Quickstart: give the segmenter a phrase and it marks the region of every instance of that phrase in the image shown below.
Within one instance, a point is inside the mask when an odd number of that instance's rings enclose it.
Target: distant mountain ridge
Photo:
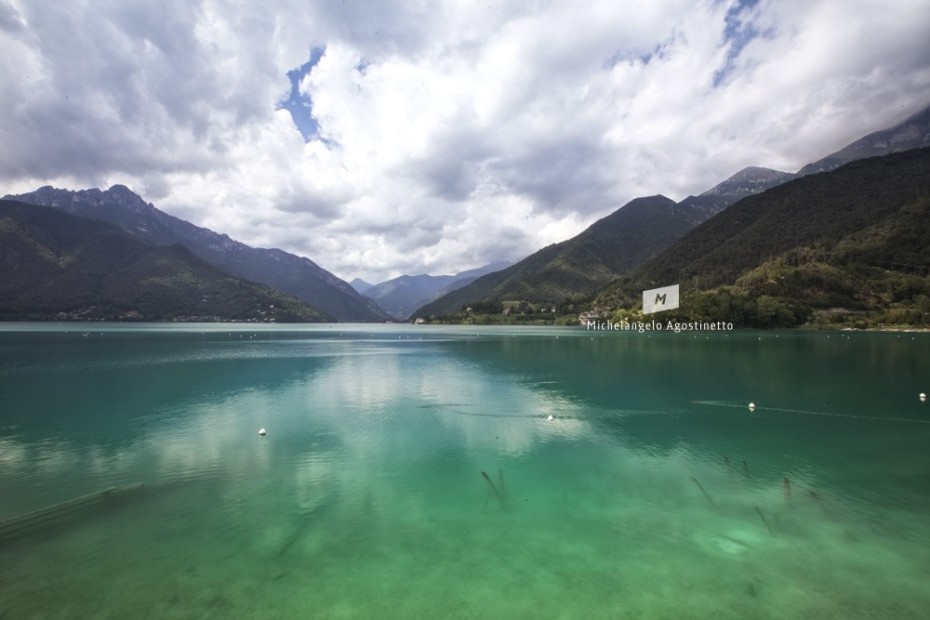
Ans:
[[[362,294],[373,286],[372,284],[360,278],[355,278],[348,284],[359,293]]]
[[[180,244],[154,246],[145,243],[111,223],[72,215],[59,209],[0,199],[0,308],[0,320],[176,320],[327,321],[332,319],[295,298],[228,274],[206,263]]]
[[[930,146],[930,106],[895,126],[890,128],[874,132],[815,162],[806,165],[799,170],[798,177],[831,170],[855,160]]]
[[[510,264],[502,260],[494,263],[452,275],[403,275],[369,287],[363,290],[364,295],[376,301],[378,305],[396,319],[405,320],[419,307],[445,294],[467,285],[482,275],[505,268]]]
[[[788,173],[761,167],[750,166],[743,169],[717,185],[701,194],[703,196],[718,196],[743,197],[754,194],[792,179],[795,175]]]
[[[106,191],[95,189],[72,191],[45,186],[31,193],[6,196],[7,199],[58,208],[72,214],[113,223],[144,242],[155,245],[182,244],[203,260],[233,275],[274,288],[309,303],[338,320],[363,322],[382,321],[390,319],[373,301],[362,296],[346,283],[310,260],[281,250],[252,248],[225,235],[195,225],[161,211],[124,186],[115,185]]]

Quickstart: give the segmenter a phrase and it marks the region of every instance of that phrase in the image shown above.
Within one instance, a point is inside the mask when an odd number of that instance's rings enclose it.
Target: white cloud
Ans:
[[[832,2],[789,0],[734,1],[572,2],[290,2],[245,6],[222,0],[129,4],[116,0],[53,5],[0,0],[0,103],[7,112],[0,120],[0,178],[11,193],[50,183],[74,188],[123,182],[169,212],[254,245],[280,247],[304,255],[343,276],[377,281],[401,273],[452,272],[501,258],[518,259],[547,244],[567,238],[636,196],[662,193],[677,199],[706,189],[747,164],[793,170],[873,130],[893,124],[926,105],[930,74],[930,0]],[[276,109],[290,87],[285,73],[306,62],[314,47],[326,52],[300,85],[311,100],[321,139],[305,143],[285,110]],[[727,28],[739,22],[741,40]]]

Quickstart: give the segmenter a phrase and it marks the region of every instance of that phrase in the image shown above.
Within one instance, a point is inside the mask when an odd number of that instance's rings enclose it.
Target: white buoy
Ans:
[[[927,400],[927,396],[926,393],[920,393],[919,395],[919,399],[922,401],[926,401]]]
[[[752,402],[750,402],[748,406],[748,408],[750,411],[754,411],[756,407],[754,403]]]
[[[262,428],[258,431],[258,434],[262,437],[264,437],[266,434],[266,429]]]
[[[550,422],[554,420],[554,416],[551,414],[549,414],[547,418],[547,421],[551,421]]]

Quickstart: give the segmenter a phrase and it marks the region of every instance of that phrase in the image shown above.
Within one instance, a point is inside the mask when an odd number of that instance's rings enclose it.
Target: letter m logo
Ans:
[[[653,289],[643,291],[643,314],[649,314],[662,311],[675,309],[679,307],[679,284]]]

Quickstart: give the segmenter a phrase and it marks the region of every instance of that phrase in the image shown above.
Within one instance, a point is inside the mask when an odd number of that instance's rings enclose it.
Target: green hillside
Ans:
[[[71,191],[45,186],[33,192],[19,195],[8,195],[4,199],[57,208],[73,215],[114,224],[142,243],[154,246],[182,245],[202,260],[225,273],[291,295],[339,321],[380,322],[389,318],[372,300],[362,296],[345,282],[307,258],[291,254],[279,249],[254,248],[208,229],[199,227],[161,211],[124,186],[115,185],[107,190],[94,189]]]
[[[293,298],[259,285],[230,276],[207,264],[180,245],[154,247],[144,244],[113,225],[70,215],[58,209],[2,200],[0,210],[0,320],[196,320],[321,321],[329,319],[323,313]]]
[[[418,309],[414,316],[443,315],[459,311],[464,305],[497,300],[517,300],[534,303],[563,301],[567,298],[590,296],[618,276],[643,263],[692,228],[705,217],[698,211],[679,204],[663,196],[658,195],[634,200],[596,223],[572,239],[548,246],[506,269],[486,275],[466,286]]]
[[[635,272],[605,288],[596,298],[595,306],[621,317],[637,309],[642,289],[680,283],[682,294],[681,310],[657,315],[665,319],[728,320],[739,326],[788,327],[810,322],[821,324],[834,323],[861,326],[876,324],[927,324],[930,315],[930,149],[922,149],[857,161],[835,170],[801,178],[740,201],[698,227]]]

